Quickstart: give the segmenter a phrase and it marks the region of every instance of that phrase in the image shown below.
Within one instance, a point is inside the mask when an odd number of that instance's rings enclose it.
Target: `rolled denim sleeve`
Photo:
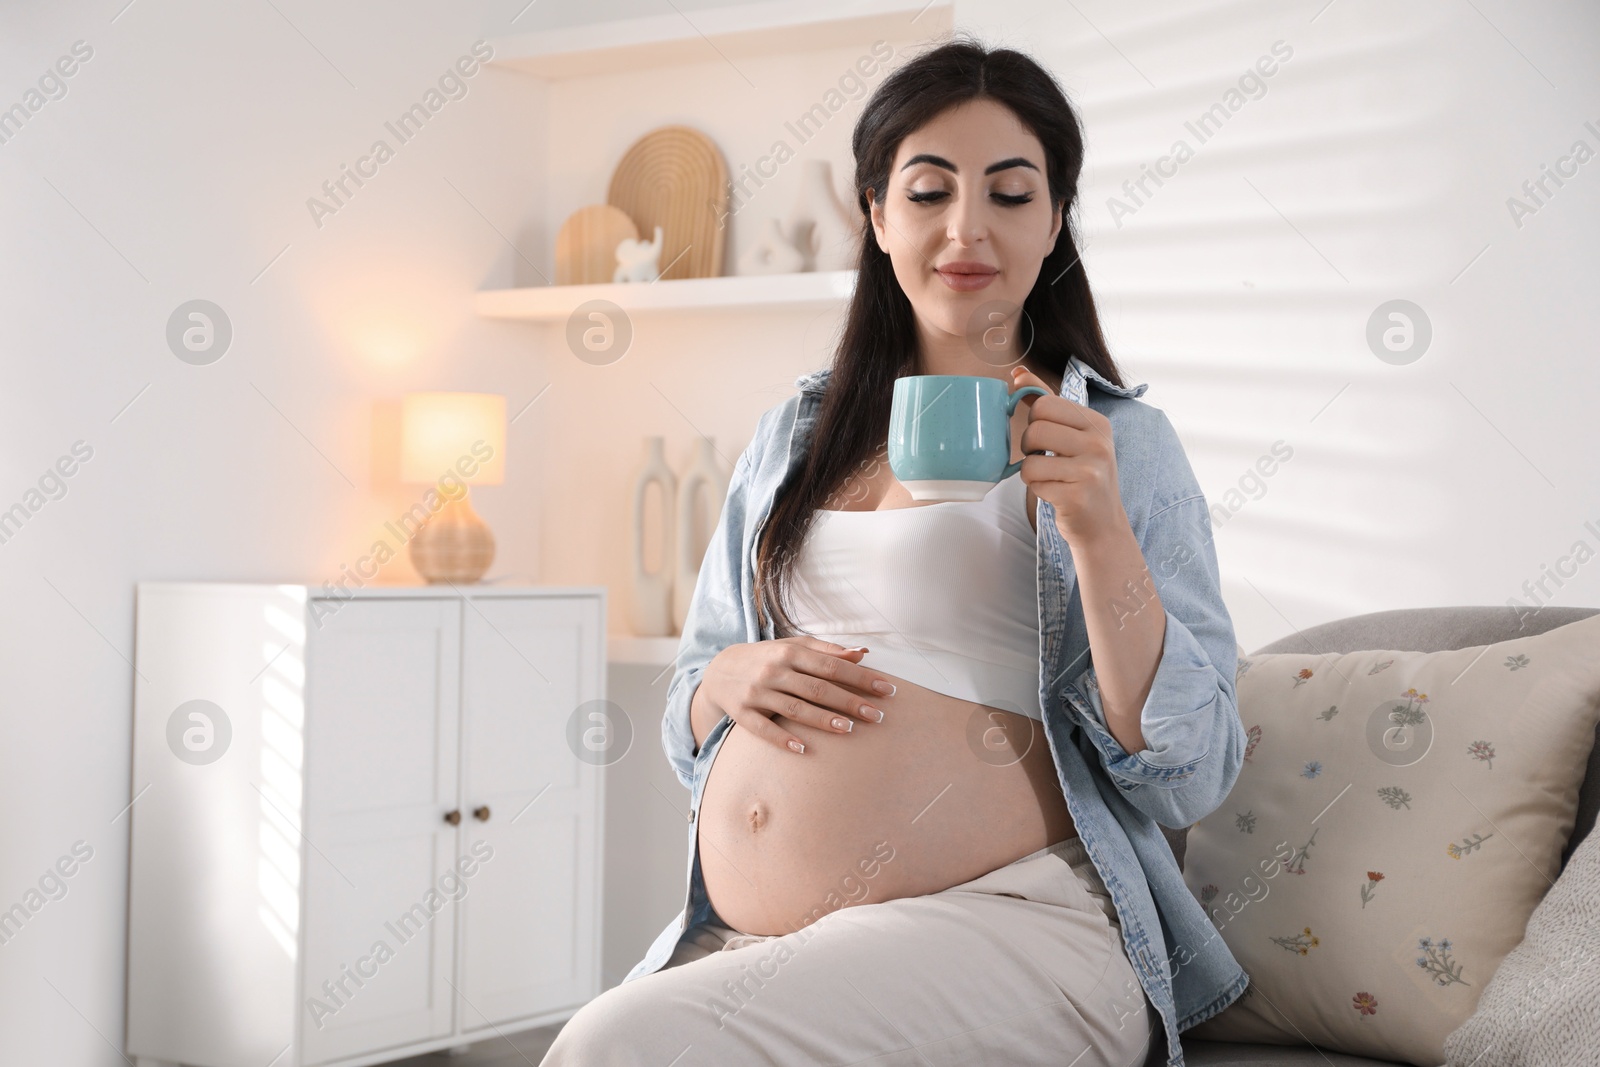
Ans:
[[[1065,687],[1066,699],[1113,782],[1128,801],[1164,827],[1187,827],[1219,807],[1231,789],[1242,765],[1244,733],[1237,710],[1235,690],[1236,644],[1232,621],[1223,602],[1207,504],[1195,484],[1195,494],[1159,510],[1147,521],[1141,546],[1165,612],[1165,632],[1158,667],[1140,714],[1140,729],[1147,747],[1130,754],[1109,731],[1093,661]],[[1180,449],[1174,473],[1192,478]]]
[[[716,654],[730,645],[749,640],[744,611],[746,578],[743,546],[752,459],[748,447],[736,463],[717,525],[709,541],[686,616],[662,722],[662,744],[667,757],[681,783],[692,790],[694,763],[697,747],[690,722],[690,704],[703,676],[705,667]]]

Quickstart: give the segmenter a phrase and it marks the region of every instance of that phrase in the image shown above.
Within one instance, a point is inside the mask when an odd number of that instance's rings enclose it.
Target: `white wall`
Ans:
[[[1359,612],[1426,605],[1501,604],[1516,595],[1564,556],[1600,556],[1600,428],[1591,414],[1600,398],[1600,364],[1595,355],[1600,159],[1588,163],[1518,228],[1505,202],[1581,139],[1600,153],[1600,69],[1593,61],[1600,11],[1580,4],[1537,10],[1507,2],[1163,3],[1044,4],[1028,0],[958,2],[957,21],[999,42],[1029,49],[1053,68],[1081,109],[1089,144],[1082,210],[1088,265],[1113,351],[1134,380],[1152,383],[1144,399],[1169,412],[1214,506],[1281,439],[1293,457],[1228,502],[1234,510],[1215,531],[1226,599],[1247,651],[1298,628]],[[1366,321],[1379,305],[1400,297],[1420,305],[1433,324],[1432,346],[1411,365],[1384,364],[1365,344]],[[1205,143],[1184,127],[1224,95],[1279,40],[1293,52]],[[1600,563],[1568,560],[1562,588],[1547,580],[1543,602],[1600,606]],[[1182,138],[1195,152],[1141,207],[1121,191]],[[1107,202],[1115,196],[1138,210],[1117,222]]]
[[[7,10],[0,38],[0,105],[9,105],[79,39],[95,54],[0,152],[0,360],[0,508],[17,501],[80,438],[95,454],[0,550],[0,811],[0,909],[15,903],[79,839],[95,856],[0,953],[0,1062],[118,1063],[123,1009],[127,796],[133,583],[145,579],[333,579],[412,498],[385,464],[388,403],[417,388],[505,392],[512,411],[551,388],[510,430],[506,484],[474,495],[501,540],[494,576],[610,586],[613,631],[625,628],[628,488],[644,434],[663,433],[680,468],[697,433],[711,433],[730,461],[797,374],[825,361],[834,320],[814,315],[641,321],[631,354],[607,369],[575,361],[548,329],[475,318],[469,296],[547,262],[552,229],[572,206],[603,198],[604,177],[632,136],[662,121],[692,120],[714,134],[734,167],[765,147],[768,129],[824,92],[853,51],[758,68],[754,93],[716,59],[630,101],[487,69],[320,229],[304,204],[481,36],[572,23],[576,4],[326,5],[280,0],[273,6],[113,0],[109,4]],[[1297,5],[1078,4],[994,0],[958,6],[959,22],[1038,51],[1081,101],[1091,149],[1084,208],[1091,272],[1117,355],[1175,420],[1213,501],[1279,438],[1295,453],[1217,533],[1228,597],[1245,647],[1350,612],[1420,604],[1501,603],[1599,524],[1593,300],[1600,163],[1589,164],[1518,230],[1504,200],[1599,123],[1592,10],[1533,16],[1509,3],[1381,5],[1355,0]],[[1104,202],[1280,38],[1296,53],[1150,203],[1116,228]],[[1433,348],[1410,367],[1381,364],[1362,341],[1371,309],[1395,296],[1422,304],[1435,325]],[[221,304],[236,330],[227,356],[206,368],[180,363],[163,338],[172,309],[199,296]],[[1600,564],[1585,565],[1554,602],[1600,603]],[[813,147],[842,164],[851,109]],[[793,163],[749,211],[785,210]],[[593,154],[546,174],[546,123],[552,145]],[[668,10],[642,0],[602,14]],[[646,722],[637,755],[658,757]],[[410,578],[403,556],[382,580]]]
[[[0,711],[6,728],[0,748],[0,909],[17,902],[80,839],[95,850],[60,900],[50,903],[0,950],[0,1063],[120,1064],[123,1013],[127,805],[134,582],[146,579],[313,581],[335,578],[414,497],[372,446],[384,404],[415,388],[505,392],[514,411],[546,382],[528,340],[475,317],[470,294],[513,256],[495,228],[511,233],[540,200],[542,99],[536,86],[504,70],[482,70],[334,216],[315,226],[305,201],[386,133],[382,124],[421,98],[456,58],[509,17],[504,4],[229,4],[117,1],[87,5],[7,5],[0,34],[0,101],[9,106],[79,39],[94,50],[57,98],[0,147],[0,359],[0,507],[9,507],[80,438],[94,455],[0,550]],[[501,534],[497,573],[538,576],[537,453],[530,418],[511,428],[505,486],[476,493],[480,509]],[[165,344],[166,319],[182,301],[213,300],[230,316],[235,336],[223,359],[207,367],[179,362]],[[411,576],[403,556],[383,579]]]

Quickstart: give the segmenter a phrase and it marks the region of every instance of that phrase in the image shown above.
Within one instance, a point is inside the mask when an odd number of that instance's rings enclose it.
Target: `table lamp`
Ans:
[[[437,495],[427,497],[430,514],[409,540],[409,554],[416,571],[430,583],[479,581],[494,559],[495,541],[488,527],[471,506],[468,486],[502,484],[506,426],[506,398],[496,394],[431,392],[408,394],[403,398],[401,434],[401,475],[403,482],[432,485]]]

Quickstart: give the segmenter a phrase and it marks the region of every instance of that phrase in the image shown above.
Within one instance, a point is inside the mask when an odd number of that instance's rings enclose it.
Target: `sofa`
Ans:
[[[1394,610],[1359,615],[1316,626],[1262,647],[1249,654],[1349,652],[1376,649],[1432,652],[1472,647],[1540,633],[1596,615],[1600,609],[1545,607],[1519,624],[1518,613],[1503,607],[1468,606]],[[1380,1067],[1393,1062],[1342,1054],[1307,1045],[1295,1046],[1250,1044],[1183,1039],[1184,1060],[1195,1067]],[[1597,730],[1596,745],[1590,754],[1573,831],[1562,855],[1563,871],[1570,856],[1595,824],[1600,805],[1600,734]],[[1164,831],[1182,868],[1184,863],[1188,828]],[[1152,1065],[1164,1062],[1164,1042],[1157,1040],[1146,1063]]]

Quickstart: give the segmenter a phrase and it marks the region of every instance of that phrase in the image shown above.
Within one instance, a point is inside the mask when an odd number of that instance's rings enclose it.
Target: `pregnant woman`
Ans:
[[[1070,222],[1084,150],[1077,119],[1054,79],[1026,55],[958,40],[914,58],[889,76],[867,104],[852,136],[863,237],[857,284],[832,367],[801,378],[799,395],[765,412],[739,461],[691,603],[663,725],[665,750],[690,793],[688,903],[626,980],[582,1008],[560,1032],[545,1065],[874,1064],[1132,1064],[1183,1061],[1177,1033],[1219,1012],[1242,993],[1247,979],[1188,890],[1161,827],[1186,827],[1222,803],[1240,769],[1244,740],[1234,700],[1235,636],[1220,594],[1206,503],[1169,421],[1122,380],[1104,342]],[[894,380],[912,374],[984,375],[1049,391],[1018,402],[1011,423],[1012,456],[1022,467],[976,501],[917,503],[885,461]]]

